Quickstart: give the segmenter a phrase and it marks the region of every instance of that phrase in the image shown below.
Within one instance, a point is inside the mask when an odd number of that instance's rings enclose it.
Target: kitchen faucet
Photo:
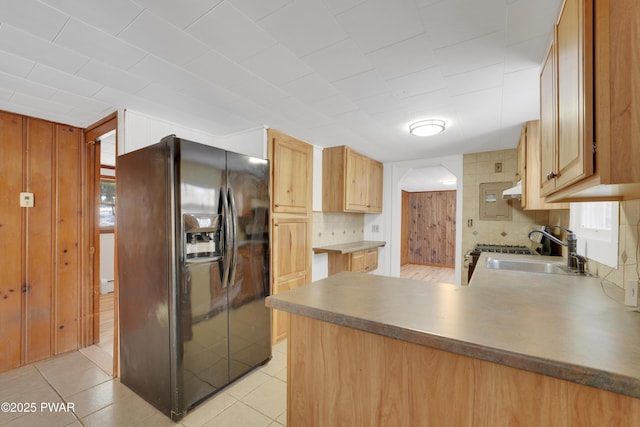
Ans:
[[[567,263],[567,267],[571,270],[584,275],[585,269],[586,258],[578,254],[577,253],[577,235],[572,231],[559,225],[555,225],[550,228],[558,228],[567,232],[567,241],[565,242],[559,239],[549,232],[542,229],[534,229],[529,232],[528,236],[530,240],[534,233],[540,233],[555,243],[567,247],[568,252]]]

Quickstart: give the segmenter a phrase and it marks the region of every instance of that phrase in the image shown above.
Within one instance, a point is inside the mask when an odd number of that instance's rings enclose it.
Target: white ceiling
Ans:
[[[456,190],[457,178],[449,170],[442,166],[433,166],[429,167],[412,169],[402,178],[399,184],[401,190],[409,192],[438,191],[445,191]]]
[[[85,127],[119,108],[129,108],[221,136],[264,125],[273,127],[319,146],[346,145],[382,161],[405,160],[515,147],[522,123],[538,117],[538,73],[562,0],[52,0],[0,0],[0,109]],[[408,135],[409,123],[426,118],[445,119],[449,128],[440,135],[426,139]]]

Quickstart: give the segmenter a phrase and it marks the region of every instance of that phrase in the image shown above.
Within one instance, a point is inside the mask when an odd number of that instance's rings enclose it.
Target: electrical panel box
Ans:
[[[506,199],[501,198],[503,191],[513,186],[513,182],[491,182],[489,183],[481,183],[479,190],[479,220],[511,221],[512,217],[512,208]]]

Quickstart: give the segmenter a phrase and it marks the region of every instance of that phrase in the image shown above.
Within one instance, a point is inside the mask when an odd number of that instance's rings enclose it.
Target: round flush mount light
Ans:
[[[413,123],[409,126],[409,131],[411,135],[418,136],[432,136],[440,133],[445,130],[445,123],[443,120],[433,119],[424,120]]]

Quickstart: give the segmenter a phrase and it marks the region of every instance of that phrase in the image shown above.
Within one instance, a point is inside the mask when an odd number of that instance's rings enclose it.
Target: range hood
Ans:
[[[518,181],[515,186],[510,188],[503,191],[502,196],[503,199],[521,199],[522,189],[521,181]]]

